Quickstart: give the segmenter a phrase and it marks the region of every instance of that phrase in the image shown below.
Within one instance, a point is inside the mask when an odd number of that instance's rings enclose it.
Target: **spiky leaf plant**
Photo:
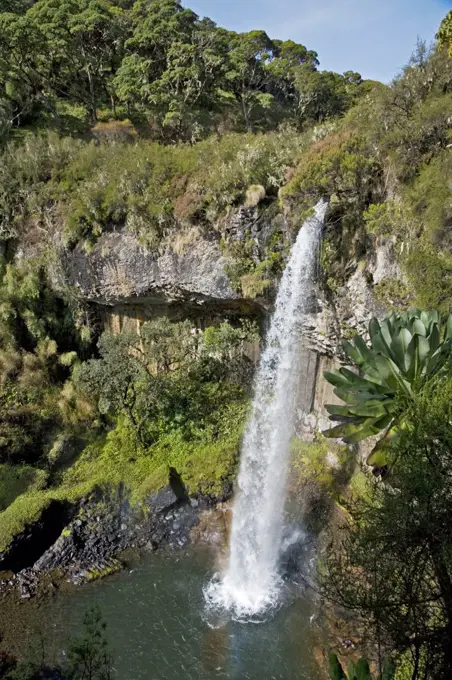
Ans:
[[[342,367],[337,371],[324,373],[326,380],[335,386],[335,393],[346,404],[326,406],[332,420],[340,423],[322,434],[328,437],[341,437],[350,444],[385,431],[385,437],[376,445],[367,462],[377,468],[387,464],[386,444],[406,426],[404,415],[415,394],[450,362],[452,354],[452,314],[443,324],[437,311],[428,312],[415,309],[401,315],[393,314],[381,322],[373,317],[369,324],[370,345],[359,335],[343,343],[344,350],[354,368]]]
[[[332,680],[374,680],[394,680],[396,668],[392,660],[387,658],[383,664],[382,673],[376,676],[372,675],[368,661],[362,658],[356,663],[350,661],[348,665],[348,672],[345,673],[339,660],[336,654],[331,652],[329,655],[329,675]]]

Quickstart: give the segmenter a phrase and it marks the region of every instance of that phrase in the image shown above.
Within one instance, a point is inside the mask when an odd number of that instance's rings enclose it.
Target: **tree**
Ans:
[[[351,444],[385,431],[386,435],[376,446],[368,459],[368,463],[380,468],[387,464],[386,444],[408,423],[406,414],[417,393],[437,375],[447,369],[452,351],[452,314],[443,327],[438,313],[415,310],[402,315],[392,315],[380,323],[374,317],[369,324],[370,348],[358,334],[353,341],[344,341],[343,346],[346,354],[359,372],[344,367],[332,373],[325,373],[326,380],[335,386],[335,394],[345,401],[345,405],[326,405],[333,420],[338,420],[340,424],[324,433],[327,437],[342,437]]]
[[[90,360],[75,368],[74,377],[76,389],[96,400],[99,413],[110,418],[124,414],[132,424],[141,445],[148,446],[164,431],[180,429],[185,437],[190,438],[193,432],[210,424],[215,431],[217,413],[222,399],[240,399],[243,395],[242,383],[249,374],[249,362],[243,356],[244,343],[254,338],[255,326],[248,323],[234,330],[226,321],[217,329],[209,328],[203,333],[196,331],[190,322],[171,322],[166,316],[143,324],[139,333],[103,334],[98,343],[100,358]]]
[[[3,114],[6,118],[4,124],[5,132],[14,125],[18,126],[23,122],[27,120],[39,103],[54,111],[45,93],[44,83],[36,63],[39,54],[46,53],[46,41],[38,26],[26,15],[11,13],[2,13],[0,17],[0,88],[4,94],[1,99]]]
[[[349,95],[350,83],[345,77],[333,72],[315,70],[312,64],[307,63],[298,68],[294,75],[298,115],[304,122],[308,121],[321,122],[328,118],[343,115],[351,104]],[[353,85],[358,84],[354,81]]]
[[[131,15],[133,35],[126,41],[126,54],[118,71],[115,82],[119,97],[131,107],[136,107],[153,114],[155,123],[163,130],[169,130],[173,138],[189,138],[195,123],[202,124],[201,111],[207,109],[214,91],[218,84],[219,71],[223,62],[220,45],[218,38],[220,34],[214,23],[207,20],[199,21],[195,13],[182,7],[178,0],[143,0],[134,5]]]
[[[105,635],[106,625],[99,607],[95,606],[86,612],[84,620],[84,631],[82,635],[72,641],[68,651],[69,668],[67,673],[72,680],[110,680],[112,676],[112,666],[113,658]]]
[[[70,640],[66,662],[62,667],[50,666],[46,660],[46,649],[44,636],[39,638],[31,646],[26,649],[24,657],[19,661],[0,650],[0,679],[6,680],[111,680],[113,659],[106,635],[106,623],[98,606],[92,606],[85,614],[82,634]]]
[[[115,95],[111,85],[111,81],[121,61],[125,35],[124,12],[118,4],[104,0],[38,0],[27,13],[27,19],[35,25],[45,39],[45,48],[34,54],[34,70],[48,89],[57,97],[71,99],[86,106],[91,123],[97,122],[97,106],[107,98],[114,112],[115,104]]]
[[[452,449],[452,378],[449,364],[446,374],[439,374],[419,392],[415,394],[406,417],[414,425],[390,445],[391,456],[401,459],[390,486],[377,481],[369,481],[365,495],[346,506],[350,519],[330,548],[324,580],[325,593],[334,601],[354,611],[355,619],[371,629],[384,653],[394,653],[406,670],[404,677],[414,680],[447,680],[452,666],[452,533],[450,523],[452,508],[452,467],[450,453]]]
[[[447,49],[449,56],[452,56],[452,9],[442,21],[439,30],[437,34],[438,45],[439,49]]]
[[[258,108],[269,109],[274,105],[274,96],[267,90],[271,77],[271,73],[267,67],[267,63],[273,58],[274,44],[264,31],[255,30],[247,33],[237,34],[230,33],[230,42],[231,48],[229,52],[227,69],[225,76],[228,86],[241,108],[244,126],[247,131],[253,131],[253,112]]]
[[[271,77],[269,88],[281,105],[287,109],[287,113],[292,116],[297,117],[298,114],[299,102],[297,94],[296,81],[300,71],[314,71],[318,65],[317,53],[308,50],[304,45],[298,44],[291,40],[284,41],[274,40],[273,42],[274,46],[273,57],[268,63],[266,67]]]

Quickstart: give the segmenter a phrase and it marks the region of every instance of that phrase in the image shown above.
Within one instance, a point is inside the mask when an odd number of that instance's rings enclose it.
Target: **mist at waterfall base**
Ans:
[[[284,583],[280,567],[280,559],[284,545],[296,541],[297,535],[285,535],[285,507],[287,474],[290,442],[294,432],[297,388],[300,372],[300,350],[303,342],[302,325],[304,315],[308,312],[316,270],[318,248],[327,206],[322,200],[301,228],[282,277],[255,382],[252,412],[243,440],[237,493],[234,500],[228,565],[224,574],[218,575],[205,587],[204,594],[209,607],[220,612],[226,612],[235,620],[257,620],[278,605]]]

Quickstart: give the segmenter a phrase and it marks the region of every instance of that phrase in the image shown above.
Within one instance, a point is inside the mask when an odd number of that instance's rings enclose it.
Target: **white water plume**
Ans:
[[[226,571],[219,580],[211,582],[204,591],[208,603],[218,609],[228,611],[233,618],[242,619],[258,617],[277,603],[281,580],[277,569],[283,537],[287,471],[290,441],[293,435],[296,391],[300,373],[299,368],[300,346],[303,340],[301,327],[304,314],[309,310],[309,302],[313,289],[318,248],[327,206],[322,200],[315,208],[315,214],[306,221],[299,233],[280,283],[274,310],[255,381],[252,413],[243,439],[238,487],[233,506],[229,562]]]

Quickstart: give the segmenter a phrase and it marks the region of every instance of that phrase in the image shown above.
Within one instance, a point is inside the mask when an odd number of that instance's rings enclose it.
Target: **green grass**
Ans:
[[[313,482],[329,494],[336,495],[343,483],[347,465],[350,458],[350,454],[346,446],[337,444],[317,434],[316,439],[312,442],[306,442],[296,438],[292,441],[292,462],[294,471],[300,483]]]
[[[10,505],[19,496],[27,491],[35,491],[45,486],[47,475],[45,471],[28,466],[10,466],[3,463],[0,467],[0,511],[2,511]]]
[[[44,481],[44,471],[34,470],[34,478],[29,467],[22,474],[22,482],[10,478],[7,488],[15,489],[17,493],[10,492],[11,503],[0,515],[0,550],[4,550],[15,536],[27,526],[37,520],[52,500],[65,501],[75,503],[99,487],[103,489],[114,488],[123,483],[128,491],[131,503],[138,505],[150,494],[168,483],[169,466],[177,470],[190,493],[220,494],[224,483],[233,480],[236,472],[240,442],[247,409],[245,403],[236,403],[229,408],[220,435],[217,439],[211,439],[208,432],[193,441],[186,441],[179,430],[161,436],[157,443],[146,449],[139,444],[132,428],[125,419],[119,419],[117,427],[105,437],[100,437],[85,448],[75,463],[61,473],[54,485],[48,488],[40,488],[38,480]]]
[[[351,478],[349,484],[349,489],[352,499],[370,500],[371,491],[371,478],[367,475],[360,469],[357,469]]]

